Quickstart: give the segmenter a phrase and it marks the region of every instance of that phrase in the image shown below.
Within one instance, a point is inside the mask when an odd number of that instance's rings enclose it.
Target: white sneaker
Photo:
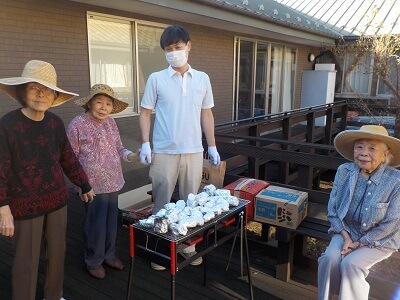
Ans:
[[[188,259],[197,254],[197,252],[195,251],[187,253],[183,252],[178,252],[186,259]],[[198,265],[202,264],[202,257],[200,257],[196,259],[190,263],[190,264],[194,266],[198,266]]]
[[[166,270],[166,269],[165,267],[152,262],[151,263],[151,267],[153,270],[160,271]]]

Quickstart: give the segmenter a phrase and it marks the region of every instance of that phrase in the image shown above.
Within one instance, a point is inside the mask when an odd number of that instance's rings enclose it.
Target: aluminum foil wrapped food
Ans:
[[[169,227],[171,231],[174,235],[186,235],[188,230],[183,224],[175,223],[173,223],[169,225]]]
[[[239,205],[239,199],[235,196],[230,196],[226,197],[226,199],[228,202],[230,206],[235,206],[235,207]]]
[[[239,205],[239,200],[236,196],[231,196],[230,191],[225,189],[218,189],[213,185],[208,185],[198,194],[189,194],[187,201],[183,200],[179,200],[175,203],[168,203],[155,215],[150,216],[148,219],[138,221],[141,225],[147,228],[153,228],[156,233],[166,233],[169,229],[174,234],[186,235],[188,228],[193,228],[197,226],[203,226],[205,222],[207,222],[224,212],[228,211],[230,206],[235,206]]]
[[[179,219],[178,215],[180,211],[176,208],[176,209],[166,211],[165,216],[165,218],[167,218],[169,224],[178,222],[179,220]]]
[[[203,216],[204,222],[208,222],[213,219],[215,218],[215,214],[214,211],[212,211],[205,213]]]
[[[215,205],[211,207],[211,208],[216,216],[221,215],[221,214],[223,210],[222,211],[222,206],[221,206],[217,204],[215,204]]]
[[[228,211],[229,209],[229,203],[226,197],[220,197],[215,201],[217,205],[218,204],[222,204],[227,207]]]
[[[198,206],[198,200],[196,199],[196,195],[192,193],[191,192],[188,196],[187,202],[186,203],[187,207],[194,207]]]
[[[168,231],[168,219],[164,218],[162,218],[156,217],[154,220],[154,231],[157,233],[161,233],[161,234],[169,232]]]
[[[183,200],[178,200],[176,203],[176,208],[179,210],[183,210],[186,206],[186,202]]]
[[[213,185],[212,184],[204,186],[203,191],[207,193],[207,194],[211,196],[214,195],[215,189],[216,191],[216,187]]]
[[[196,202],[197,200],[198,205],[203,206],[208,200],[209,195],[205,192],[202,192],[198,194],[195,196]]]
[[[204,222],[207,222],[215,218],[215,214],[213,210],[211,208],[203,207],[201,209],[201,213],[203,214],[203,218]]]
[[[171,210],[175,208],[176,206],[176,204],[174,203],[168,203],[164,205],[164,208],[167,210]]]
[[[193,209],[192,212],[191,218],[192,217],[197,221],[197,225],[199,226],[203,226],[204,224],[203,214],[197,209]]]
[[[167,210],[163,208],[159,210],[156,214],[157,217],[164,217],[166,212],[167,212]]]
[[[184,208],[181,212],[187,216],[190,216],[192,213],[192,207],[188,207],[188,206]]]
[[[219,189],[215,190],[213,195],[216,196],[230,196],[231,194],[230,190],[224,189]]]
[[[214,207],[219,210],[220,208],[221,212],[225,212],[229,211],[229,203],[226,201],[222,201],[218,203],[214,206]]]
[[[204,207],[209,208],[210,208],[214,207],[216,203],[215,202],[214,200],[211,200],[207,201],[204,205]]]
[[[189,228],[193,228],[197,226],[198,222],[196,218],[191,216],[188,216],[188,217],[181,219],[180,219],[178,224],[184,225],[185,227]]]
[[[154,215],[149,216],[147,219],[145,219],[139,220],[139,224],[142,226],[146,228],[153,228],[154,226],[154,219],[157,217]]]

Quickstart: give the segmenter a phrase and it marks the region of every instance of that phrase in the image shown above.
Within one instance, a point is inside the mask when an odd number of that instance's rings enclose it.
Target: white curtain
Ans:
[[[348,93],[365,94],[369,93],[370,80],[372,72],[371,71],[371,57],[368,55],[362,58],[348,75],[347,78],[347,83],[344,84],[343,89],[343,93]],[[355,58],[353,53],[347,53],[345,61],[345,68],[344,73],[350,68],[353,63]]]
[[[285,52],[284,69],[283,85],[282,92],[282,111],[288,111],[292,109],[292,84],[293,80],[292,76],[292,67],[293,63],[292,50],[288,47]]]
[[[283,47],[279,46],[273,46],[272,51],[271,78],[271,95],[272,99],[271,104],[271,113],[276,113],[280,111],[280,96],[282,77],[282,69],[283,51]]]

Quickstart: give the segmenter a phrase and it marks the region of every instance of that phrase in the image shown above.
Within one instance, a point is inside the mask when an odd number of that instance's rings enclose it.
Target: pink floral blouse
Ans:
[[[75,153],[89,178],[89,181],[95,193],[98,194],[109,193],[119,191],[123,186],[125,182],[123,176],[121,163],[120,159],[128,161],[127,157],[131,152],[122,145],[118,128],[114,119],[110,117],[103,121],[100,121],[87,114],[83,114],[74,118],[68,126],[67,133],[70,143]]]

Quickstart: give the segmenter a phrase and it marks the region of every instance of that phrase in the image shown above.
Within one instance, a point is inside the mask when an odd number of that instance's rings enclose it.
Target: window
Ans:
[[[400,89],[400,66],[398,62],[396,57],[392,57],[390,64],[389,70],[388,79],[392,86],[398,90]],[[380,77],[378,80],[378,85],[377,94],[381,95],[382,96],[386,95],[390,96],[394,94],[392,92],[389,88],[383,81]]]
[[[371,88],[372,68],[373,60],[369,54],[366,54],[361,56],[357,56],[357,53],[351,52],[347,52],[342,62],[341,84],[338,88],[337,92],[345,94],[366,95],[370,93]]]
[[[240,38],[236,38],[236,48],[235,48],[237,60],[235,67],[235,92],[235,119],[244,119],[282,111],[291,110],[293,106],[294,98],[296,67],[296,59],[297,49],[286,46],[272,44],[261,41],[248,40]]]
[[[165,68],[166,64],[162,50],[158,43],[162,32],[165,26],[140,21],[107,16],[93,13],[88,13],[88,34],[90,61],[90,82],[91,86],[95,84],[102,83],[109,85],[113,88],[116,96],[129,104],[128,108],[118,115],[130,115],[133,113],[138,113],[140,109],[140,101],[144,91],[145,84],[150,74],[155,71]]]

